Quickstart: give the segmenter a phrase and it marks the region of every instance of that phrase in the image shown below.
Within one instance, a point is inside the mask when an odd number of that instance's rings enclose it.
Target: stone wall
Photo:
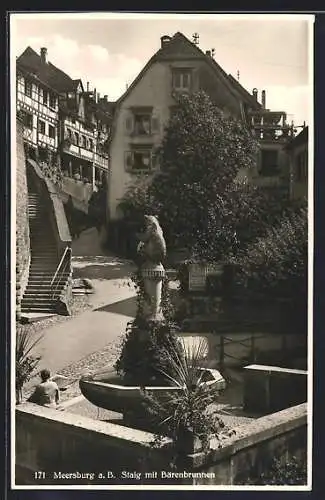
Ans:
[[[16,151],[16,302],[17,319],[20,317],[20,307],[22,296],[27,285],[30,260],[30,244],[29,231],[28,208],[28,195],[25,157],[23,139],[23,127],[20,121],[17,120],[16,133],[17,140]]]
[[[32,484],[36,485],[76,485],[84,484],[103,485],[115,484],[119,486],[149,484],[181,485],[186,484],[231,485],[240,483],[249,477],[252,473],[259,474],[268,468],[270,459],[277,457],[287,459],[294,456],[302,460],[306,454],[307,426],[307,405],[303,404],[280,412],[257,419],[247,425],[239,427],[234,435],[225,439],[220,448],[218,440],[211,444],[212,448],[209,454],[198,453],[186,456],[182,462],[174,472],[180,476],[168,477],[170,456],[168,449],[168,439],[162,449],[155,449],[151,446],[154,436],[150,433],[118,425],[37,406],[30,403],[24,403],[16,408],[16,485]],[[35,471],[43,471],[43,476],[35,480]],[[83,479],[81,473],[89,473]]]

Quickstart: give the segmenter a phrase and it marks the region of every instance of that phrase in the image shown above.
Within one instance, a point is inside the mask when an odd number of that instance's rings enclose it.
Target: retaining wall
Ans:
[[[37,485],[47,484],[66,485],[91,484],[101,485],[116,484],[120,486],[131,484],[189,484],[232,485],[244,480],[254,471],[260,473],[268,467],[270,459],[276,456],[283,459],[293,456],[303,459],[306,452],[307,426],[307,404],[302,404],[255,420],[249,424],[238,428],[236,434],[225,439],[220,448],[218,441],[212,442],[212,449],[208,455],[201,453],[185,456],[181,465],[173,473],[179,477],[168,477],[170,454],[167,440],[162,449],[153,449],[150,444],[155,437],[150,433],[42,407],[29,403],[25,403],[16,407],[16,485],[32,484]],[[42,471],[41,477],[35,477],[35,471]],[[91,474],[84,478],[79,476],[83,473]]]

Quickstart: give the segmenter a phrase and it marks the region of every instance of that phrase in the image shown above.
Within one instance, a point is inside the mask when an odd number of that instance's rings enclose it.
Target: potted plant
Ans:
[[[202,340],[196,348],[190,351],[184,348],[184,356],[180,356],[177,351],[171,348],[168,371],[164,371],[163,375],[175,385],[184,389],[166,398],[156,397],[151,394],[146,394],[144,398],[144,407],[149,419],[151,427],[157,436],[167,436],[172,438],[177,452],[183,454],[209,450],[210,438],[218,436],[226,431],[225,425],[218,416],[213,405],[219,395],[220,386],[202,382],[202,362],[206,347]]]
[[[40,356],[35,356],[31,354],[32,351],[42,338],[41,336],[33,340],[29,328],[20,325],[18,328],[16,338],[16,404],[21,404],[23,397],[23,385],[30,380],[34,374],[41,358]]]

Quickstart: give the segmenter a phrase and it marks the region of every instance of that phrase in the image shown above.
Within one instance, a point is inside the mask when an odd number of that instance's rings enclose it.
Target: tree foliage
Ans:
[[[307,207],[302,207],[298,209],[293,209],[287,214],[276,224],[268,228],[265,235],[259,238],[250,245],[237,261],[241,270],[241,275],[244,280],[249,280],[250,286],[261,291],[273,292],[282,296],[302,296],[304,299],[307,289],[307,282],[308,226]]]
[[[160,165],[160,169],[150,183],[148,177],[139,177],[126,193],[123,203],[130,213],[141,214],[150,212],[158,216],[164,231],[169,248],[185,247],[190,250],[192,257],[201,260],[213,261],[228,258],[256,237],[264,233],[269,224],[281,213],[282,204],[275,203],[270,211],[270,200],[262,191],[239,180],[242,176],[242,172],[247,172],[254,167],[257,155],[258,143],[244,124],[238,120],[227,116],[214,105],[205,93],[199,92],[190,96],[179,96],[178,102],[166,128],[162,144],[157,153]]]
[[[151,191],[162,224],[168,227],[169,238],[177,246],[192,248],[193,254],[211,261],[236,248],[237,243],[236,232],[238,221],[236,216],[239,211],[235,205],[242,202],[242,197],[246,198],[247,187],[236,181],[237,176],[241,169],[248,170],[254,166],[257,149],[257,143],[244,124],[233,118],[227,117],[213,104],[205,93],[200,92],[191,96],[180,96],[178,104],[168,124],[159,154],[161,170],[152,182]]]

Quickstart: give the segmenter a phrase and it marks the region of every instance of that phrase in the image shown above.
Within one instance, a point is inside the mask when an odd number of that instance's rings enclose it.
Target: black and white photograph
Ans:
[[[11,485],[13,489],[81,490],[165,489],[174,490],[310,490],[312,469],[313,324],[312,301],[313,265],[313,105],[314,89],[313,14],[207,14],[99,12],[10,13],[11,258]]]

